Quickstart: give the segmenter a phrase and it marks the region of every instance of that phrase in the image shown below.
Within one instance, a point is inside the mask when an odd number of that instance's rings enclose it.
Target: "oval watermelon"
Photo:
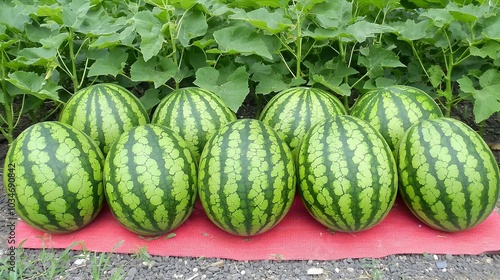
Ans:
[[[396,164],[390,148],[378,131],[364,120],[350,116],[336,116],[316,125],[306,133],[298,149],[297,157],[298,163],[299,188],[302,199],[309,213],[322,224],[334,231],[349,232],[355,232],[369,229],[382,221],[389,212],[395,200],[397,192],[397,177]]]
[[[191,144],[194,154],[198,159],[208,138],[222,126],[232,121],[236,120],[236,116],[223,102],[215,93],[201,88],[189,87],[175,90],[165,97],[159,104],[155,110],[152,117],[152,123],[159,124],[168,127],[178,134]]]
[[[340,101],[333,95],[323,90],[316,88],[300,87],[296,87],[282,91],[276,95],[267,103],[259,117],[261,121],[275,129],[291,148],[293,153],[304,135],[313,125],[326,119],[333,116],[347,114],[346,110]]]
[[[59,120],[64,123],[67,123],[90,136],[93,140],[97,142],[104,154],[107,154],[110,146],[122,133],[136,126],[149,122],[149,117],[147,112],[136,96],[126,89],[114,84],[104,83],[90,86],[82,89],[69,99],[62,111]]]
[[[481,223],[492,212],[499,197],[500,185],[500,177],[498,165],[490,149],[481,137],[469,127],[460,121],[449,118],[439,118],[430,120],[424,120],[412,126],[404,135],[397,149],[397,158],[400,177],[400,192],[404,200],[410,209],[418,218],[431,227],[441,230],[451,232],[469,229]]]
[[[282,220],[290,208],[294,197],[296,188],[295,184],[296,180],[294,163],[290,149],[274,130],[257,120],[247,119],[242,119],[230,123],[222,128],[209,139],[201,155],[199,170],[199,179],[198,184],[200,199],[207,215],[213,223],[220,228],[230,233],[241,236],[250,236],[262,233],[269,230]]]
[[[4,185],[7,191],[8,197],[14,199],[16,212],[23,221],[35,228],[52,233],[67,233],[80,229],[92,221],[102,208],[104,198],[102,180],[102,170],[104,158],[99,148],[89,137],[71,126],[58,122],[43,122],[32,125],[21,133],[11,145],[6,156],[5,163]]]
[[[188,217],[193,209],[197,193],[196,185],[197,181],[197,167],[195,158],[187,144],[182,138],[166,127],[152,124],[138,126],[122,134],[111,148],[106,158],[104,166],[104,179],[106,199],[113,214],[120,223],[130,231],[143,235],[157,235],[165,233],[181,225]]]
[[[420,120],[441,117],[443,116],[442,112],[434,100],[426,93],[420,89],[408,86],[395,85],[387,87],[373,90],[368,92],[358,99],[353,106],[350,113],[353,116],[361,118],[367,121],[381,133],[393,151],[406,130],[413,124]]]

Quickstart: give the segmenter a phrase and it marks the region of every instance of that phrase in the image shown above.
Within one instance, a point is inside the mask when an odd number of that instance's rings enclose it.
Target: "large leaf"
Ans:
[[[155,89],[166,83],[167,81],[175,76],[177,72],[177,66],[171,58],[160,56],[156,56],[146,62],[142,57],[139,57],[135,63],[131,66],[130,73],[132,81],[143,82],[143,81],[150,82],[154,83]]]
[[[196,80],[193,82],[198,86],[213,91],[222,99],[229,108],[235,112],[237,111],[245,99],[249,92],[248,80],[249,76],[244,66],[234,69],[228,68],[221,71],[211,67],[200,68],[196,73]]]
[[[284,17],[283,10],[279,9],[272,12],[264,8],[260,8],[249,12],[242,10],[237,11],[229,17],[233,19],[243,20],[248,22],[257,28],[265,30],[271,33],[276,34],[292,26],[292,22],[288,19]]]
[[[89,69],[88,77],[103,75],[110,75],[114,77],[120,73],[121,73],[125,65],[128,58],[128,55],[125,48],[115,48],[105,52],[105,54],[97,59],[96,60]]]
[[[154,56],[158,54],[162,47],[164,39],[162,32],[161,33],[162,25],[158,19],[154,15],[151,11],[142,11],[135,14],[133,18],[134,22],[134,26],[136,30],[139,34],[141,38],[140,48],[145,62],[150,59]]]
[[[183,19],[180,24],[181,24],[178,33],[179,33],[178,38],[181,43],[184,47],[188,47],[192,38],[194,38],[205,35],[207,31],[208,27],[205,16],[201,11],[195,10],[190,10],[184,15]]]
[[[9,94],[12,96],[22,94],[27,94],[35,96],[38,98],[43,100],[48,99],[58,101],[59,99],[58,90],[62,88],[55,83],[49,80],[46,80],[43,76],[33,72],[18,71],[10,73],[6,79],[10,84],[8,88]]]
[[[214,32],[214,37],[218,45],[218,50],[214,50],[215,53],[219,51],[223,53],[234,54],[240,53],[244,55],[256,54],[265,58],[272,59],[272,55],[269,50],[265,40],[265,35],[259,33],[252,27],[244,25],[237,26],[232,26],[221,29]]]
[[[500,72],[495,69],[490,69],[479,77],[480,90],[475,88],[471,79],[465,76],[458,80],[460,90],[468,94],[472,94],[475,100],[474,103],[474,114],[476,123],[480,123],[490,117],[493,113],[500,112]]]
[[[0,23],[2,23],[9,27],[17,29],[19,31],[23,30],[25,25],[26,24],[30,23],[29,11],[30,7],[29,5],[24,5],[20,3],[16,3],[16,5],[9,5],[5,3],[10,1],[2,1],[0,4]]]
[[[363,55],[359,57],[358,63],[366,67],[370,73],[370,77],[375,77],[383,75],[383,68],[407,67],[401,63],[398,56],[392,51],[384,48],[380,45],[372,45],[368,48],[364,48],[360,49],[360,53]]]
[[[87,14],[91,7],[90,1],[86,0],[73,0],[68,3],[64,4],[64,9],[62,9],[62,15],[63,25],[74,29],[78,29],[86,18]]]

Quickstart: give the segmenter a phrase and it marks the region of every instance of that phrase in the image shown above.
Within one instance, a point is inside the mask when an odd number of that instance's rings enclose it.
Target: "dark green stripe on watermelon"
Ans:
[[[333,95],[320,89],[303,87],[297,87],[285,90],[279,93],[270,100],[263,110],[259,118],[261,121],[275,129],[286,142],[294,152],[304,134],[315,124],[333,116],[348,114],[340,101]]]
[[[67,125],[57,122],[46,122],[36,124],[28,128],[18,136],[10,148],[6,158],[6,168],[10,163],[15,164],[15,189],[16,211],[21,218],[33,227],[53,233],[66,233],[82,228],[94,219],[101,209],[104,198],[102,182],[102,167],[104,159],[99,149],[89,137]],[[4,186],[8,186],[6,179]]]
[[[445,231],[459,231],[471,228],[484,221],[493,210],[498,199],[500,186],[500,177],[497,164],[490,150],[482,138],[470,128],[457,120],[446,118],[439,118],[421,122],[411,127],[405,134],[399,145],[397,153],[401,195],[408,206],[417,217],[430,226]]]
[[[243,236],[249,236],[262,233],[274,227],[287,213],[292,203],[295,192],[295,168],[290,149],[274,130],[257,120],[244,119],[233,122],[225,126],[210,138],[201,155],[199,173],[199,189],[200,199],[207,215],[218,227],[232,234]]]
[[[442,117],[443,115],[439,107],[430,96],[423,91],[417,88],[407,86],[395,85],[370,91],[366,93],[358,99],[351,109],[350,114],[363,119],[367,121],[381,133],[393,151],[404,133],[411,125],[420,120],[433,118]]]
[[[368,229],[374,226],[384,219],[393,205],[397,191],[397,175],[395,161],[388,145],[377,131],[365,121],[351,116],[337,116],[316,125],[305,135],[298,150],[299,189],[304,203],[311,215],[328,228],[337,231],[354,232]]]
[[[120,223],[133,232],[145,235],[158,235],[174,229],[184,222],[192,212],[196,197],[197,169],[195,159],[186,142],[170,129],[157,125],[142,125],[132,129],[121,136],[111,148],[105,162],[104,170],[105,192],[111,211]]]
[[[67,103],[61,113],[60,121],[69,124],[85,133],[98,143],[102,151],[106,154],[111,144],[124,132],[136,126],[149,122],[149,117],[147,112],[136,96],[126,89],[120,86],[113,84],[97,84],[83,89],[77,92]]]
[[[216,94],[204,89],[191,87],[175,90],[165,97],[158,105],[153,114],[152,123],[162,125],[171,129],[182,137],[190,144],[195,155],[198,159],[208,138],[222,126],[236,119],[236,115],[230,110]]]

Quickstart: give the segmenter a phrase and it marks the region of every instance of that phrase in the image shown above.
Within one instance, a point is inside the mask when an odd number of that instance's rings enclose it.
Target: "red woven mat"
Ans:
[[[74,233],[62,235],[51,235],[31,228],[22,221],[18,223],[16,230],[16,243],[26,240],[22,245],[26,248],[40,248],[44,247],[65,248],[77,241],[82,241],[87,250],[99,252],[133,253],[146,246],[151,255],[169,256],[225,258],[239,260],[281,259],[290,260],[329,260],[366,257],[377,258],[393,254],[478,254],[486,252],[500,252],[500,213],[492,213],[487,220],[480,225],[470,230],[458,233],[446,233],[429,228],[413,216],[402,202],[398,201],[384,221],[373,228],[356,234],[340,233],[331,233],[308,214],[298,197],[287,216],[274,228],[263,234],[249,238],[238,237],[224,232],[211,223],[206,216],[199,202],[190,218],[170,235],[166,234],[154,240],[144,239],[124,229],[114,218],[107,208],[88,226]],[[80,245],[72,248],[81,249]],[[114,249],[121,241],[121,245]]]

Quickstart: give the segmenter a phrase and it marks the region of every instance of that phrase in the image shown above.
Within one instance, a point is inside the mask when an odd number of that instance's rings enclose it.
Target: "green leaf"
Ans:
[[[59,96],[57,91],[62,88],[55,83],[49,80],[47,80],[42,76],[36,73],[32,72],[16,71],[17,72],[10,73],[6,79],[9,83],[16,88],[12,88],[11,86],[9,92],[12,96],[20,94],[29,94],[35,96],[40,99],[49,99],[57,101],[59,100]]]
[[[495,69],[490,69],[481,76],[479,78],[479,83],[482,88],[478,89],[475,88],[471,79],[465,76],[458,80],[461,91],[473,95],[474,99],[474,114],[476,123],[479,123],[489,118],[493,113],[500,112],[500,72]]]
[[[0,104],[4,104],[5,102],[5,94],[1,88],[0,90]]]
[[[372,38],[376,36],[376,34],[388,32],[393,31],[391,27],[374,23],[369,22],[362,20],[350,25],[345,30],[356,39],[360,43],[366,41],[367,38]]]
[[[184,16],[178,31],[179,33],[178,38],[181,43],[184,47],[188,47],[190,43],[188,42],[193,38],[205,35],[207,31],[208,27],[207,21],[204,14],[200,11],[196,10],[189,10]]]
[[[430,19],[432,24],[440,28],[451,23],[454,19],[447,9],[428,9],[428,10],[421,13],[419,17]]]
[[[240,53],[246,55],[255,54],[265,58],[272,59],[272,55],[269,51],[266,43],[264,39],[265,35],[257,33],[254,28],[244,25],[232,26],[215,31],[213,35],[218,45],[218,50],[223,53],[232,54]]]
[[[100,36],[93,42],[90,45],[91,48],[107,48],[115,46],[122,44],[124,45],[131,46],[132,42],[135,38],[134,27],[132,26],[128,26],[130,27],[127,27],[119,33],[107,35]]]
[[[274,92],[278,92],[285,89],[289,87],[284,81],[284,74],[279,71],[275,65],[265,65],[261,63],[256,63],[251,66],[250,71],[249,71],[252,77],[252,80],[258,83],[255,90],[256,94],[263,94],[265,95]]]
[[[322,75],[313,75],[312,79],[316,83],[318,83],[326,87],[337,94],[344,96],[350,96],[351,94],[351,89],[349,85],[345,83],[343,83],[343,79],[341,77],[337,77],[331,76],[326,77]]]
[[[500,84],[495,84],[486,87],[480,90],[476,90],[474,93],[475,102],[474,103],[474,110],[475,120],[477,124],[489,118],[493,113],[500,112]]]
[[[493,40],[500,41],[500,13],[499,13],[494,16],[488,18],[483,22],[482,26],[484,26],[483,33],[486,37]]]
[[[24,30],[25,24],[29,24],[31,20],[29,16],[29,11],[33,9],[32,5],[25,5],[18,2],[14,6],[8,5],[3,1],[0,4],[0,23],[2,23],[9,27],[16,29],[18,31]]]
[[[426,20],[416,23],[413,19],[409,19],[404,22],[395,22],[390,24],[396,31],[399,35],[399,38],[408,41],[414,41],[419,40],[426,37],[426,32],[429,21],[430,20]]]
[[[346,0],[338,0],[336,1],[326,1],[322,3],[316,4],[311,11],[311,15],[315,16],[318,22],[320,27],[328,29],[342,29],[350,23],[353,17],[352,11],[353,7],[352,3]]]
[[[35,48],[25,48],[21,50],[17,53],[16,61],[22,62],[27,65],[45,65],[48,61],[52,61],[56,60],[57,50],[56,48],[48,48],[39,47]]]
[[[132,81],[145,81],[154,83],[155,89],[166,83],[170,78],[174,77],[177,71],[177,66],[171,58],[167,58],[162,56],[156,56],[146,62],[142,57],[139,57],[135,63],[131,66],[130,73]]]
[[[90,0],[74,0],[64,5],[64,9],[62,9],[62,15],[63,25],[74,29],[78,29],[83,22],[91,6]]]
[[[155,89],[151,88],[147,90],[146,90],[144,94],[140,99],[141,103],[144,105],[145,109],[149,111],[151,109],[155,106],[161,101],[160,96],[160,91],[159,89]]]
[[[434,65],[430,67],[427,72],[428,72],[430,80],[431,83],[434,88],[439,88],[442,83],[445,76],[445,74],[439,65]]]
[[[110,75],[114,77],[120,73],[121,73],[125,65],[128,58],[127,48],[115,48],[108,51],[101,57],[100,57],[90,66],[88,76],[90,77],[102,75]]]
[[[135,14],[133,18],[134,23],[134,27],[141,37],[140,47],[144,60],[147,61],[154,56],[158,54],[162,47],[164,41],[164,37],[161,31],[162,25],[158,19],[154,15],[151,11],[142,11]]]
[[[238,110],[249,92],[248,80],[249,76],[244,66],[242,66],[236,69],[228,68],[221,71],[211,67],[207,67],[201,68],[196,71],[196,79],[193,83],[202,88],[205,88],[214,92],[221,97],[221,98],[229,108],[235,112]]]
[[[246,21],[256,27],[267,31],[271,33],[276,34],[292,26],[292,22],[288,19],[284,17],[283,10],[279,9],[272,12],[264,8],[259,9],[248,12],[241,10],[236,11],[233,15],[229,16],[229,18],[234,19]]]
[[[488,57],[492,59],[496,59],[500,57],[499,55],[500,51],[500,43],[497,42],[492,40],[488,40],[485,44],[480,47],[472,46],[470,48],[470,54],[474,56],[478,56],[479,57],[484,58]]]
[[[368,70],[370,74],[370,77],[379,76],[383,76],[383,68],[407,67],[399,61],[399,57],[392,51],[384,48],[380,45],[372,45],[368,48],[361,48],[359,52],[363,55],[359,57],[358,62],[361,65],[365,66]]]

